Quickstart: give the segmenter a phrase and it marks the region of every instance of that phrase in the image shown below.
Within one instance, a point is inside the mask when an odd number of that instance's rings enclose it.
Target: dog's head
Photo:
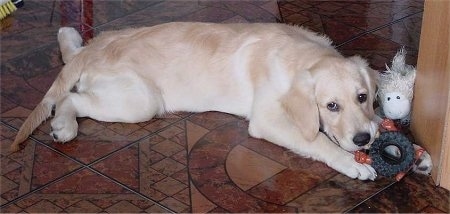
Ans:
[[[366,61],[356,56],[348,58],[328,57],[322,59],[307,71],[299,71],[295,78],[291,88],[283,102],[283,106],[289,116],[299,128],[307,140],[313,141],[320,130],[328,136],[331,141],[348,151],[355,151],[369,146],[374,140],[377,130],[377,125],[373,120],[374,116],[373,103],[375,97],[376,79],[376,74],[374,70],[370,69]]]

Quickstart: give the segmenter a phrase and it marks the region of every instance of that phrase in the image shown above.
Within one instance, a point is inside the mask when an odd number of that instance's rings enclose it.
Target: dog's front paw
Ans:
[[[51,125],[52,130],[50,134],[53,138],[55,142],[59,142],[63,143],[67,142],[71,140],[77,136],[78,128],[78,123],[74,120],[73,120],[60,116],[61,117],[56,117],[52,120]]]
[[[367,164],[363,164],[357,163],[354,159],[353,155],[349,154],[348,156],[342,157],[339,159],[332,162],[332,164],[329,164],[331,167],[345,175],[351,178],[356,178],[360,180],[375,180],[377,176],[375,169],[371,166]]]

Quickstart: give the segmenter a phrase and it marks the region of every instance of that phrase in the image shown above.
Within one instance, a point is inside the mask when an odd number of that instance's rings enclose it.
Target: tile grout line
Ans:
[[[410,17],[416,15],[420,13],[423,13],[423,11],[420,11],[406,16],[388,23],[382,25],[365,31],[335,46],[335,48],[338,48],[351,42],[361,37],[372,33],[386,27],[390,26]],[[355,27],[356,28],[362,30],[361,28]],[[346,25],[348,24],[344,23],[342,23]],[[350,26],[353,27],[355,26]]]
[[[306,11],[310,13],[312,13],[321,17],[323,16],[329,19],[334,20],[346,26],[358,29],[364,31],[349,39],[348,40],[336,45],[335,48],[336,48],[340,47],[357,39],[361,37],[379,30],[386,27],[394,24],[412,16],[425,12],[423,10],[409,14],[395,20],[379,26],[368,30],[361,29],[360,27],[355,26],[348,24],[345,22],[339,21],[334,18],[330,15],[318,13],[317,11],[313,11],[308,8],[304,8],[300,11]],[[284,24],[285,20],[285,19],[282,14],[281,11],[279,4],[278,5],[279,10],[280,12],[281,20]],[[325,21],[321,21],[322,25]],[[293,13],[297,15],[297,12]],[[324,31],[323,35],[326,35]],[[322,27],[324,28],[323,24]]]
[[[89,166],[84,167],[86,168],[100,176],[112,181],[112,182],[133,193],[138,196],[150,201],[156,205],[157,205],[165,210],[166,210],[172,213],[176,213],[173,210],[161,204],[147,196],[143,194],[138,191],[134,190],[126,185],[109,176],[102,173],[94,168],[93,168]]]
[[[56,46],[58,46],[59,47],[58,42],[52,41],[53,42],[44,43],[41,45],[29,51],[26,51],[22,54],[17,55],[2,62],[2,64],[12,63],[12,62],[17,60],[22,59],[26,56],[31,55],[36,53],[40,53],[44,52],[42,50],[56,44]],[[62,63],[53,67],[50,66],[48,69],[49,70],[57,68],[59,66],[64,65],[61,59],[60,63]],[[4,72],[11,72],[11,69],[10,69],[6,71],[1,71]],[[55,34],[55,39],[56,37],[56,32]],[[19,76],[22,78],[23,78],[23,76]],[[59,48],[58,49],[59,52]]]
[[[84,167],[79,167],[79,168],[72,171],[64,175],[49,182],[44,185],[41,186],[24,194],[17,197],[6,203],[1,205],[0,208],[3,208],[9,206],[9,205],[14,203],[31,195],[49,186],[50,185],[62,180],[86,168]],[[19,207],[22,209],[25,209],[21,207]]]
[[[112,181],[116,184],[137,195],[156,204],[166,210],[171,211],[170,209],[165,207],[154,200],[144,195],[139,193],[111,177],[107,176],[93,168],[91,166],[105,159],[106,158],[101,158],[89,164],[86,164],[73,158],[46,144],[41,142],[34,137],[30,136],[31,140],[32,140],[36,143],[38,143],[47,148],[81,165],[80,167],[45,184],[14,199],[0,206],[3,208],[7,206],[12,203],[25,198],[32,194],[37,192],[45,188],[66,178],[82,170],[87,169],[94,173],[99,175]],[[127,148],[133,143],[130,144],[118,150],[121,150]],[[9,124],[5,124],[1,121],[2,124],[9,126]]]
[[[393,182],[382,188],[365,199],[355,205],[344,211],[342,212],[345,213],[349,213],[354,209],[371,199],[376,196],[382,192],[386,190],[395,184],[399,182],[396,181],[394,182]]]
[[[39,144],[73,161],[85,167],[89,167],[98,163],[108,158],[117,152],[121,151],[134,145],[145,139],[149,138],[167,129],[171,126],[192,116],[192,114],[189,114],[189,115],[185,117],[181,117],[180,119],[168,124],[168,125],[134,141],[132,141],[126,145],[101,157],[95,160],[94,160],[87,164],[80,161],[75,158],[68,155],[54,148],[33,136],[34,135],[30,135],[28,139],[30,139]],[[2,120],[1,119],[0,124],[7,126],[9,128],[15,130],[13,131],[18,131],[18,129],[17,128]]]
[[[88,164],[85,164],[85,166],[90,167],[110,157],[115,154],[128,148],[138,144],[142,141],[149,138],[154,136],[166,130],[170,127],[179,122],[183,121],[192,116],[192,114],[189,114],[189,115],[185,117],[181,117],[181,118],[171,123],[170,123],[166,126],[157,130],[157,131],[151,133],[143,137],[128,144],[124,146],[123,147],[111,152],[108,154],[93,161]]]
[[[115,183],[131,192],[135,193],[141,197],[151,201],[152,203],[156,204],[166,210],[173,212],[170,208],[166,208],[162,205],[150,198],[132,189],[118,181],[113,178],[103,174],[92,167],[94,165],[108,158],[114,154],[132,146],[139,143],[141,141],[165,130],[177,123],[185,120],[193,115],[191,112],[190,114],[177,120],[162,128],[129,144],[102,157],[87,164],[84,163],[54,148],[38,139],[33,136],[29,136],[29,139],[45,147],[70,160],[75,162],[81,166],[79,168],[72,171],[45,184],[6,203],[0,206],[3,208],[10,204],[27,197],[28,196],[47,187],[84,169],[88,169],[93,172],[101,176],[109,179]],[[4,125],[13,130],[18,131],[16,128],[2,120],[1,119],[0,124]]]
[[[118,185],[137,195],[150,201],[156,205],[172,213],[176,212],[171,209],[163,205],[143,194],[138,191],[134,190],[116,179],[105,174],[92,167],[94,165],[108,158],[114,154],[135,145],[137,145],[143,140],[162,132],[163,131],[168,129],[173,125],[179,122],[184,121],[191,117],[194,113],[190,113],[190,114],[175,121],[166,126],[167,127],[162,128],[155,132],[139,139],[134,142],[127,145],[105,156],[94,161],[89,164],[85,165],[85,169],[86,168],[99,175],[112,181]]]
[[[115,18],[104,23],[100,24],[96,26],[91,26],[87,25],[92,29],[95,30],[99,30],[99,28],[117,20],[121,19],[129,15],[134,14],[138,12],[142,11],[150,7],[152,7],[156,5],[164,3],[164,0],[156,0],[156,2],[148,6],[132,12],[133,13],[125,14],[123,16]],[[117,29],[113,28],[115,29],[113,30],[119,30]],[[110,31],[112,30],[107,30]],[[123,29],[122,27],[121,29]]]

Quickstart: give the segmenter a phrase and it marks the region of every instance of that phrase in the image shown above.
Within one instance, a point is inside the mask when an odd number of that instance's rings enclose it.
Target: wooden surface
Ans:
[[[450,37],[449,33],[450,19],[449,13],[450,5],[450,1],[438,0],[426,0],[422,24],[421,36],[418,60],[416,81],[414,91],[414,95],[412,117],[412,130],[416,140],[419,144],[423,145],[432,156],[434,167],[432,175],[436,183],[445,188],[450,189],[450,148],[450,130],[449,126],[450,116],[450,60],[449,49]]]

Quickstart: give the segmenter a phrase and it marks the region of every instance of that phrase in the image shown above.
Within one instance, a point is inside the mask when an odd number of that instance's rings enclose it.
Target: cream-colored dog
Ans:
[[[81,48],[82,38],[73,28],[61,28],[58,37],[63,59],[66,64],[40,104],[36,107],[24,123],[11,147],[14,152],[20,149],[19,145],[47,118],[51,116],[52,108],[56,109],[51,125],[54,141],[67,142],[76,137],[78,128],[76,117],[89,117],[100,121],[135,123],[149,120],[156,115],[176,111],[200,112],[209,111],[219,111],[246,117],[249,121],[249,132],[252,137],[262,138],[300,154],[323,162],[334,169],[352,178],[375,180],[377,174],[371,166],[355,162],[351,152],[367,147],[374,139],[378,125],[373,121],[374,113],[372,106],[375,90],[375,74],[359,56],[345,58],[333,48],[329,39],[299,27],[280,24],[218,24],[196,23],[171,23],[151,27],[125,30],[103,33],[86,46]]]

